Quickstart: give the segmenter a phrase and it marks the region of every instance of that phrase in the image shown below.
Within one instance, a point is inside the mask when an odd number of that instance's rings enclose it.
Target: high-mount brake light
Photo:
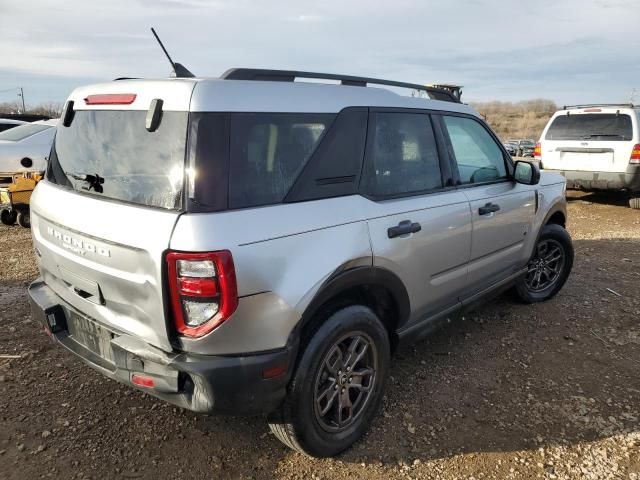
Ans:
[[[632,164],[640,164],[640,144],[636,144],[633,148],[630,157],[629,163]]]
[[[123,94],[100,94],[88,95],[84,100],[86,105],[129,105],[133,103],[136,98],[136,94],[130,94],[127,93]]]
[[[541,143],[539,142],[537,143],[536,144],[534,150],[534,157],[541,157]]]
[[[195,338],[205,335],[227,320],[234,312],[238,305],[237,287],[234,267],[231,251],[220,251],[203,253],[169,252],[166,257],[169,287],[174,321],[176,329],[180,335]]]

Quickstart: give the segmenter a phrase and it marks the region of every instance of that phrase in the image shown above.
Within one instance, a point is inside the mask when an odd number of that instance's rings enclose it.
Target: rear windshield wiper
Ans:
[[[105,179],[97,174],[71,173],[68,175],[77,180],[89,183],[89,187],[82,187],[88,191],[93,190],[98,193],[102,193],[103,189],[102,185]]]

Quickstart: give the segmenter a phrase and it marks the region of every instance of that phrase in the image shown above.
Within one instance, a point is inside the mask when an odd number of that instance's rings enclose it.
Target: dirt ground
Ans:
[[[549,303],[530,306],[520,305],[504,296],[395,357],[383,409],[366,438],[336,459],[314,460],[286,449],[271,435],[264,419],[196,415],[173,407],[100,376],[61,348],[54,346],[30,317],[24,291],[36,273],[29,232],[19,227],[0,227],[0,355],[20,355],[16,359],[0,358],[0,479],[62,478],[206,478],[379,479],[394,478],[473,479],[546,478],[550,479],[617,478],[640,480],[640,212],[627,208],[623,199],[612,196],[571,194],[568,226],[574,240],[576,258],[573,273],[561,293]]]

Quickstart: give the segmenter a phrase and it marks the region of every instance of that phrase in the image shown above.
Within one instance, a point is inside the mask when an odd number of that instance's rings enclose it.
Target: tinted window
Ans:
[[[184,180],[184,163],[188,116],[187,112],[163,112],[161,123],[156,131],[150,132],[145,129],[146,111],[86,111],[80,110],[75,112],[71,126],[58,129],[48,172],[48,180],[76,190],[110,198],[150,206],[171,209],[180,209]]]
[[[15,127],[0,133],[0,140],[11,141],[20,141],[28,137],[45,130],[49,128],[53,128],[53,126],[44,124],[26,124],[17,126],[11,124],[10,127]]]
[[[478,183],[498,180],[507,177],[505,162],[502,151],[494,139],[480,123],[470,118],[449,116],[443,116],[444,122],[448,134],[455,159],[459,170],[461,184]]]
[[[399,113],[374,113],[372,130],[373,138],[367,157],[367,167],[364,180],[367,191],[372,195],[387,196],[427,191],[443,187],[436,144],[429,116],[425,114]]]
[[[545,136],[545,140],[578,140],[601,141],[627,141],[632,139],[633,133],[631,119],[629,115],[619,114],[571,114],[558,116],[554,119]]]
[[[278,203],[282,201],[318,144],[335,115],[328,114],[261,113],[251,114],[238,113],[231,116],[231,134],[229,176],[229,208],[240,208]]]

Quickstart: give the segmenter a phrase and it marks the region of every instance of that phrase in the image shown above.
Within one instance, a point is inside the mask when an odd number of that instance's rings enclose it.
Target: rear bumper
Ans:
[[[584,171],[558,170],[545,168],[546,171],[553,171],[561,174],[566,178],[567,184],[567,188],[574,189],[599,190],[628,190],[632,192],[640,192],[640,165],[629,165],[626,172],[606,172]]]
[[[33,317],[43,325],[47,333],[56,342],[79,357],[91,367],[108,377],[126,384],[173,404],[196,412],[247,415],[265,414],[274,410],[284,400],[295,348],[291,347],[268,353],[243,356],[213,356],[182,353],[167,353],[136,338],[109,331],[101,327],[107,334],[98,342],[81,342],[69,331],[68,322],[73,321],[74,315],[82,315],[67,304],[39,278],[29,286],[28,292]],[[132,378],[136,374],[153,379],[154,386],[149,388],[140,387],[132,383]],[[287,365],[284,374],[266,380],[263,375],[264,370]]]

